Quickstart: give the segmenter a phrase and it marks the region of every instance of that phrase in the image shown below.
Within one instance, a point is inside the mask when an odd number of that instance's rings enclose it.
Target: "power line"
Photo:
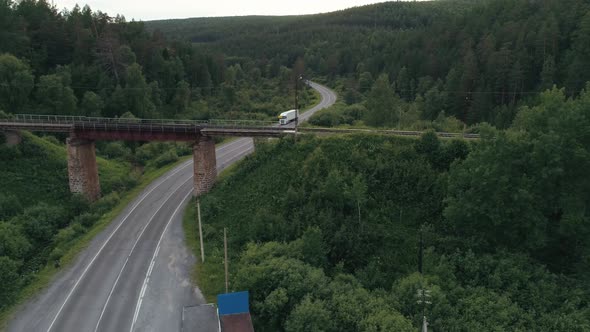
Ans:
[[[538,94],[543,92],[548,89],[540,90],[518,91],[510,90],[502,91],[486,90],[482,91],[482,90],[477,91],[467,90],[441,90],[435,90],[441,93],[464,94],[506,94],[510,95],[517,94]],[[417,92],[416,89],[394,89],[395,92]],[[566,87],[562,87],[556,86],[560,89],[566,89]],[[583,82],[587,82],[585,81],[580,81],[576,83]]]
[[[109,90],[115,90],[117,86],[113,87],[105,87],[91,86],[67,85],[63,85],[64,88],[67,87],[74,89],[96,90],[100,90],[104,89]],[[18,87],[20,88],[25,87],[38,88],[43,86],[38,83],[30,84],[32,85],[20,84],[16,84],[0,83],[0,87]],[[222,90],[227,87],[219,86],[210,86],[206,87],[194,86],[189,86],[189,89],[198,89],[211,91],[214,90]],[[121,89],[126,90],[150,90],[153,88],[149,86],[144,88],[134,87],[125,87],[121,86]],[[169,91],[176,90],[180,90],[183,88],[173,87],[159,87],[158,85],[157,90],[162,90]],[[257,88],[253,88],[253,90],[259,92],[276,91],[276,89],[268,88],[263,89]],[[231,87],[237,88],[239,87],[233,86],[228,86]]]

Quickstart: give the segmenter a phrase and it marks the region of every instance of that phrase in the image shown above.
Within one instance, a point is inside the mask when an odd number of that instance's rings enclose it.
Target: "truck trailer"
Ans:
[[[279,120],[279,125],[285,125],[298,118],[298,110],[294,109],[292,110],[291,110],[284,112],[281,113],[278,118]]]

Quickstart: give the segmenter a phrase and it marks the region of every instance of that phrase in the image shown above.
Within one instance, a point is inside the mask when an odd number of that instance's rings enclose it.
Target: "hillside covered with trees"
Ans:
[[[223,228],[228,227],[230,262],[230,290],[250,290],[256,331],[417,331],[421,325],[423,309],[433,331],[590,331],[590,239],[590,221],[588,212],[590,189],[586,173],[590,166],[590,93],[584,91],[577,99],[567,99],[564,91],[555,89],[541,94],[536,105],[521,109],[512,127],[505,131],[483,126],[481,141],[439,140],[431,131],[418,140],[365,135],[316,138],[312,137],[259,144],[255,155],[250,157],[200,201],[204,226],[206,261],[197,275],[197,283],[206,294],[223,293]],[[417,295],[419,289],[429,289],[431,303],[423,308]],[[423,274],[419,273],[420,236],[424,244]],[[195,227],[193,213],[188,227]]]
[[[303,59],[309,76],[325,76],[335,85],[339,85],[347,105],[359,104],[353,116],[346,115],[345,124],[360,120],[371,126],[403,126],[409,128],[419,120],[433,121],[442,115],[451,116],[469,125],[485,121],[503,129],[510,125],[520,105],[531,103],[539,93],[556,85],[564,88],[568,96],[577,95],[590,79],[590,5],[584,0],[443,0],[419,2],[389,2],[318,15],[278,17],[203,18],[147,22],[148,28],[162,31],[166,36],[191,41],[202,50],[217,50],[232,56],[254,60],[265,65],[268,71],[274,71],[281,65],[294,63],[297,58]],[[377,105],[372,100],[376,92],[389,94],[388,99]],[[376,84],[381,90],[370,94]],[[419,124],[415,129],[422,129],[425,124]]]
[[[169,42],[160,32],[147,33],[143,22],[126,22],[123,16],[112,17],[105,13],[77,6],[70,10],[59,11],[46,1],[27,0],[17,2],[0,0],[0,110],[9,113],[55,114],[112,117],[117,117],[127,113],[139,118],[232,119],[274,120],[279,113],[294,106],[294,78],[298,74],[284,66],[269,75],[264,74],[253,64],[240,64],[227,61],[223,53],[197,50],[188,41]],[[315,97],[311,91],[303,87],[299,104],[309,105]]]

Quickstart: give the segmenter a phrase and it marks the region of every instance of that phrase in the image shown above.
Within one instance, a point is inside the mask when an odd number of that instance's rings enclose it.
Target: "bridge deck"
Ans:
[[[23,130],[49,132],[68,132],[79,138],[88,139],[115,140],[137,140],[141,141],[158,140],[193,141],[200,136],[233,136],[252,137],[256,136],[269,137],[278,137],[287,134],[294,133],[292,128],[284,126],[280,127],[274,122],[231,120],[192,121],[188,120],[156,120],[109,118],[99,118],[64,116],[17,115],[15,118],[0,120],[0,130]]]
[[[414,131],[363,129],[347,129],[300,127],[296,130],[294,125],[279,126],[274,122],[239,120],[210,120],[204,121],[178,120],[107,118],[100,118],[69,116],[17,115],[16,118],[0,120],[0,130],[23,130],[49,132],[67,132],[78,138],[93,140],[124,140],[147,141],[155,140],[170,141],[195,141],[201,136],[267,137],[278,137],[300,133],[319,134],[333,134],[368,133],[401,136],[421,136],[424,132]],[[454,138],[479,139],[479,134],[437,132],[438,136],[444,138]]]

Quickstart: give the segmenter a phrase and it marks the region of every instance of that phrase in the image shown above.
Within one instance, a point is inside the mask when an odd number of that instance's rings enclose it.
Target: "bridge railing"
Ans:
[[[150,127],[167,126],[165,127],[175,126],[196,127],[201,128],[208,127],[234,129],[251,128],[261,128],[270,129],[274,127],[277,122],[271,121],[245,120],[227,120],[221,119],[199,120],[156,119],[117,118],[93,117],[79,116],[18,114],[7,121],[11,122],[32,123],[55,124],[70,124],[86,128],[99,127],[103,127],[106,125],[120,125],[131,126],[135,125],[140,126],[146,125]]]
[[[2,120],[6,122],[39,124],[40,125],[49,124],[64,125],[68,128],[99,131],[108,131],[163,132],[197,133],[203,129],[218,129],[230,131],[235,130],[243,133],[249,130],[254,131],[258,130],[267,133],[276,133],[293,130],[293,127],[278,126],[275,121],[239,120],[225,120],[221,119],[199,120],[152,119],[117,118],[53,115],[16,114],[13,118]],[[345,129],[323,128],[303,127],[298,130],[303,132],[350,133],[373,132],[401,136],[421,136],[424,132],[416,131],[361,129]],[[478,134],[437,132],[438,137],[460,137],[472,139],[480,138]]]
[[[412,131],[379,129],[357,128],[328,128],[306,127],[302,127],[298,129],[300,132],[319,133],[377,133],[389,135],[402,136],[418,137],[423,135],[425,133],[422,131]],[[460,138],[475,139],[480,138],[480,134],[466,133],[438,132],[435,133],[440,137],[447,138]]]

